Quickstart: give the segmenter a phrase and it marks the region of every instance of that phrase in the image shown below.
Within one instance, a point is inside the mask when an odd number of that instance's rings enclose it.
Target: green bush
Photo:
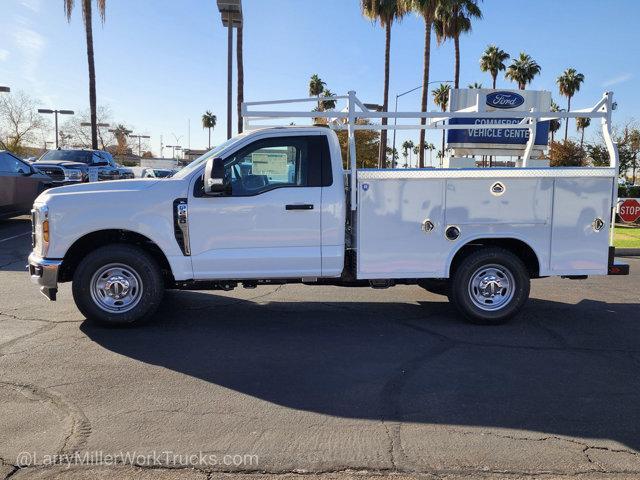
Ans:
[[[618,188],[618,198],[628,198],[627,195],[627,187],[624,185],[619,185]]]
[[[626,189],[626,198],[640,198],[640,186],[628,186]]]

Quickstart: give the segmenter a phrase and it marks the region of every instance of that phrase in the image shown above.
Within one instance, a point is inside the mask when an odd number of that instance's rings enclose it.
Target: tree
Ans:
[[[322,97],[323,97],[320,101],[320,107],[321,111],[326,111],[335,109],[336,105],[336,100],[330,99],[324,99],[326,98],[334,96],[335,94],[328,89],[325,89],[322,93]]]
[[[422,16],[425,24],[425,33],[423,59],[422,94],[421,95],[421,112],[427,112],[428,94],[428,88],[430,72],[431,33],[437,8],[441,4],[443,0],[410,0],[410,7]],[[424,168],[425,164],[424,160],[425,140],[426,131],[422,128],[419,133],[419,162],[418,164],[419,168]],[[420,118],[421,125],[426,125],[426,118]]]
[[[432,161],[432,153],[437,147],[432,143],[427,143],[425,146],[425,150],[428,150],[430,158],[429,157],[430,166],[433,166]]]
[[[559,130],[561,126],[561,120],[559,119],[552,119],[549,124],[549,128],[551,133],[551,142],[555,141],[555,132]],[[559,112],[561,111],[559,106],[552,100],[551,102],[551,106],[550,110],[553,112]]]
[[[326,83],[320,79],[320,78],[317,74],[313,74],[310,79],[309,84],[309,96],[318,98],[317,105],[317,110],[321,112],[321,108],[320,95],[323,93]]]
[[[403,156],[405,160],[405,168],[407,168],[411,163],[411,154],[413,147],[414,149],[414,144],[412,140],[407,140],[402,143]]]
[[[128,137],[131,132],[132,131],[122,124],[118,124],[116,128],[113,131],[115,137],[117,142],[115,153],[116,156],[124,156],[130,154],[130,149],[128,146]]]
[[[6,149],[20,156],[24,153],[27,147],[35,143],[39,133],[43,132],[47,124],[45,120],[41,115],[37,113],[36,105],[36,101],[20,90],[18,93],[4,94],[0,97],[0,149]]]
[[[472,89],[482,89],[483,87],[481,83],[475,82],[471,84],[469,84],[467,88]]]
[[[244,77],[243,54],[243,24],[242,22],[237,26],[236,33],[236,52],[237,74],[237,125],[238,133],[243,133],[242,103],[244,102]]]
[[[597,144],[591,144],[586,146],[586,150],[588,158],[593,167],[604,167],[608,166],[610,162],[608,150],[604,144],[599,143]]]
[[[389,82],[390,60],[391,30],[393,22],[401,19],[407,11],[407,4],[405,0],[360,0],[361,7],[363,15],[375,22],[378,22],[385,30],[385,50],[384,73],[383,101],[382,110],[388,112],[388,98]],[[386,158],[387,136],[387,130],[383,129],[380,134],[380,146],[378,154],[378,167],[383,169]],[[384,116],[381,120],[382,125],[388,125],[388,119]]]
[[[565,141],[563,142],[552,142],[550,145],[548,157],[549,157],[551,167],[573,167],[584,166],[586,162],[586,155],[584,149],[574,142],[570,141]]]
[[[387,162],[390,166],[390,168],[395,168],[397,165],[397,161],[399,157],[399,155],[397,149],[391,147],[387,147],[386,155],[387,159]]]
[[[64,123],[62,127],[71,137],[70,144],[77,145],[83,148],[91,148],[91,128],[87,128],[85,124],[90,123],[91,110],[89,109],[72,116]],[[99,148],[105,150],[116,141],[112,131],[109,131],[109,126],[99,126],[113,123],[111,111],[107,106],[99,105],[97,108],[97,113],[96,117],[98,126],[97,130],[98,136]]]
[[[561,95],[567,97],[568,104],[567,109],[568,113],[571,109],[571,99],[579,90],[581,85],[584,81],[585,77],[582,73],[578,73],[574,68],[568,68],[557,78],[556,83],[558,84],[559,90]],[[568,118],[565,125],[565,142],[568,137]]]
[[[576,124],[577,130],[582,133],[581,134],[580,147],[583,148],[584,142],[584,137],[585,129],[589,126],[591,122],[590,118],[586,117],[577,117],[576,120]]]
[[[443,0],[439,5],[435,13],[435,23],[436,37],[439,44],[448,39],[452,39],[454,42],[455,55],[454,78],[454,88],[459,89],[460,65],[460,48],[459,39],[461,34],[470,32],[472,28],[472,19],[482,19],[482,13],[477,4],[478,0]]]
[[[96,92],[96,79],[94,53],[92,23],[92,0],[80,0],[82,3],[82,9],[86,40],[87,53],[89,76],[89,101],[90,105],[91,143],[93,149],[98,149],[97,105]],[[65,13],[69,23],[74,7],[75,0],[63,0]],[[106,13],[106,0],[96,0],[99,14],[104,24]]]
[[[360,168],[375,168],[378,163],[378,154],[380,138],[380,133],[375,130],[359,130],[355,132],[356,158],[358,159]],[[342,154],[343,166],[345,169],[349,169],[348,140],[348,133],[345,129],[337,132]],[[366,125],[370,124],[369,119],[358,119],[356,123],[360,125]]]
[[[208,148],[211,149],[211,132],[215,127],[217,123],[217,117],[210,111],[206,111],[202,116],[202,125],[203,129],[208,129]]]
[[[434,103],[441,108],[442,111],[445,112],[447,108],[449,99],[449,95],[451,87],[447,84],[440,84],[440,86],[432,91],[432,94],[434,98]],[[445,146],[445,131],[443,128],[442,135],[442,158],[444,158]]]
[[[504,62],[510,58],[509,54],[495,45],[488,45],[480,59],[480,69],[484,72],[489,72],[492,78],[492,88],[496,89],[496,82],[498,73],[505,70],[506,66]]]
[[[525,90],[527,84],[531,83],[535,76],[541,73],[541,68],[531,56],[521,51],[518,58],[514,59],[507,69],[505,75],[506,78],[517,83],[518,83],[518,89]]]

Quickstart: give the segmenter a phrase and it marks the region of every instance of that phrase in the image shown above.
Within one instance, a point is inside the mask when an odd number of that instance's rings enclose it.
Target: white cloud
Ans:
[[[6,61],[10,55],[8,50],[2,49],[0,49],[0,61]]]
[[[633,75],[630,73],[625,73],[609,79],[602,83],[602,86],[607,87],[608,87],[622,83],[627,81],[633,78]]]
[[[41,4],[40,0],[21,0],[21,5],[35,13],[39,13],[40,12]]]

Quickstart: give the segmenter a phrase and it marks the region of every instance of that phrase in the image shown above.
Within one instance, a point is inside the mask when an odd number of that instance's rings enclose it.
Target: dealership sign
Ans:
[[[640,218],[640,203],[636,199],[630,198],[632,199],[624,199],[619,205],[618,209],[618,213],[621,219],[625,222],[629,223],[633,223]]]
[[[511,109],[520,106],[526,102],[523,96],[517,93],[500,91],[498,92],[493,92],[486,95],[486,105],[497,108],[502,109]]]
[[[551,102],[551,92],[539,91],[476,89],[451,89],[450,111],[470,110],[476,108],[480,111],[476,117],[449,119],[449,125],[470,125],[475,127],[468,129],[449,129],[447,135],[448,146],[453,149],[455,155],[481,155],[485,154],[494,155],[521,155],[529,139],[530,132],[528,128],[485,128],[486,124],[500,124],[507,125],[520,123],[525,116],[525,112],[529,112],[532,108],[538,111],[549,111]],[[534,145],[534,150],[539,154],[547,147],[549,132],[549,121],[537,122]],[[482,117],[482,111],[490,112],[509,111],[523,111],[523,117],[516,117],[490,118]]]

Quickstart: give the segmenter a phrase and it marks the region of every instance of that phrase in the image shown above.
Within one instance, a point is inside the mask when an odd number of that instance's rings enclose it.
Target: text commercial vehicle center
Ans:
[[[475,323],[502,323],[518,312],[529,296],[530,279],[554,275],[580,279],[588,275],[628,274],[627,265],[614,265],[610,239],[618,163],[617,149],[611,138],[612,95],[608,92],[594,107],[577,112],[494,110],[487,109],[490,93],[480,90],[472,106],[453,112],[370,112],[353,93],[330,98],[348,103],[344,110],[327,112],[286,111],[287,106],[317,98],[244,103],[243,115],[248,132],[231,139],[165,180],[148,179],[82,184],[48,190],[35,201],[33,213],[33,251],[29,259],[30,276],[50,299],[55,299],[59,282],[71,281],[75,302],[85,317],[107,323],[131,323],[153,315],[166,288],[231,289],[241,284],[250,288],[258,284],[296,282],[384,288],[397,284],[418,284],[430,291],[446,294],[464,316]],[[451,132],[476,128],[469,120],[479,117],[490,119],[518,119],[515,123],[485,122],[484,129],[524,129],[529,133],[516,168],[468,169],[356,169],[355,132],[366,129],[445,129]],[[551,118],[599,117],[611,161],[607,168],[531,168],[531,154],[540,150],[537,133]],[[251,130],[266,118],[325,118],[328,127],[268,127]],[[349,170],[345,172],[336,130],[348,130]],[[396,125],[364,124],[357,119],[377,120],[384,116],[401,120]],[[467,139],[458,136],[456,151],[470,147]],[[425,125],[401,123],[407,119],[426,118]],[[111,206],[96,216],[97,206]],[[255,110],[276,105],[280,110]]]

